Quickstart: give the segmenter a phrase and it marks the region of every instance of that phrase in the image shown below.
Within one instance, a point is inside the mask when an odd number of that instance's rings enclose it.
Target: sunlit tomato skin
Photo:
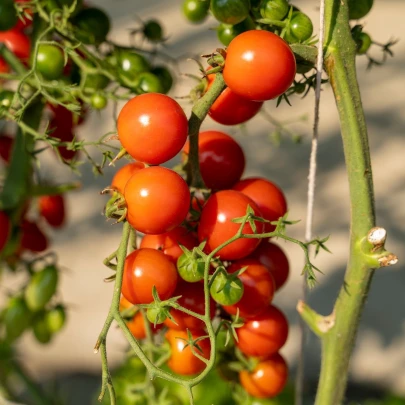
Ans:
[[[111,187],[116,190],[123,194],[126,185],[128,181],[132,176],[132,175],[140,170],[145,168],[144,163],[138,162],[134,162],[125,165],[118,170],[114,176],[112,180]]]
[[[10,137],[6,135],[1,135],[0,138],[0,157],[5,163],[9,163],[10,161],[13,143],[13,138]]]
[[[146,338],[146,334],[145,321],[140,311],[138,311],[131,320],[127,321],[126,323],[133,336],[137,339],[141,340]],[[155,326],[151,324],[151,329],[153,333],[155,333],[159,331],[163,326],[164,325],[158,324]]]
[[[261,212],[255,203],[248,197],[236,191],[230,190],[225,190],[213,194],[208,200],[202,211],[198,233],[199,242],[206,240],[205,251],[211,252],[232,237],[238,232],[240,225],[230,221],[233,219],[245,216],[248,206],[252,208],[256,216],[261,216]],[[260,239],[254,238],[248,239],[243,238],[235,241],[220,250],[217,254],[222,260],[234,260],[243,258],[250,254],[260,244]],[[254,234],[250,224],[246,223],[243,229],[243,234]],[[263,229],[263,222],[256,222],[257,233],[261,233]]]
[[[286,384],[288,377],[288,367],[283,357],[278,352],[272,356],[258,363],[252,372],[243,369],[239,374],[239,377],[241,384],[246,391],[251,395],[258,398],[269,398],[274,397],[281,393]]]
[[[180,247],[180,244],[190,250],[191,250],[198,245],[198,239],[189,231],[183,227],[178,227],[164,234],[152,235],[145,235],[141,241],[140,248],[150,248],[162,251],[173,263],[177,263],[177,259],[184,253]]]
[[[213,120],[224,125],[239,125],[253,118],[260,110],[264,102],[259,102],[248,100],[233,92],[230,88],[226,88],[219,96],[213,104],[208,113]],[[210,88],[214,80],[215,75],[208,75],[209,84],[207,90]]]
[[[205,310],[204,285],[200,283],[188,283],[184,281],[180,281],[173,295],[182,297],[177,302],[185,308],[200,314],[204,316]],[[167,327],[177,330],[202,330],[205,326],[204,322],[185,313],[175,309],[171,309],[170,313],[176,323],[167,318],[164,323]],[[210,303],[210,313],[212,319],[215,314],[215,303],[211,298]]]
[[[27,220],[23,220],[21,227],[21,237],[20,246],[22,250],[28,250],[32,252],[39,253],[45,251],[48,247],[48,241],[46,236],[36,223]]]
[[[288,336],[288,324],[287,320],[281,311],[271,304],[265,311],[253,318],[247,320],[242,327],[236,329],[236,331],[238,338],[237,346],[243,353],[249,356],[260,357],[267,357],[279,351],[281,347],[285,344]]]
[[[0,211],[0,252],[2,251],[5,245],[6,245],[10,235],[11,228],[11,224],[9,219],[7,215],[2,211]]]
[[[280,289],[284,285],[288,278],[289,274],[289,262],[287,257],[282,249],[277,245],[269,241],[265,240],[258,247],[250,256],[249,258],[257,259],[269,270],[273,277],[275,282],[276,290]]]
[[[181,375],[194,375],[204,370],[206,366],[204,362],[197,358],[192,352],[190,346],[185,347],[188,339],[188,335],[186,331],[180,331],[169,329],[165,336],[171,347],[171,356],[168,362],[169,368],[174,372]],[[209,359],[210,355],[210,344],[208,339],[204,339],[197,342],[202,351],[195,348],[202,357]],[[196,331],[192,331],[192,336],[194,340],[204,335],[205,333]]]
[[[215,190],[222,190],[230,188],[239,180],[243,173],[245,166],[245,157],[241,147],[231,136],[219,131],[204,131],[199,134],[199,159],[201,175],[207,188]],[[183,150],[187,156],[189,152],[189,142],[187,142]]]
[[[39,202],[39,211],[41,216],[45,219],[47,223],[53,227],[58,228],[64,225],[65,219],[65,206],[64,197],[61,195],[55,195],[53,196],[44,196],[40,197]]]
[[[198,0],[183,0],[182,10],[184,15],[189,22],[197,24],[201,23],[205,20],[208,15],[209,6],[211,2],[203,0],[204,1]]]
[[[165,300],[171,297],[176,287],[178,278],[176,268],[172,262],[161,252],[153,249],[144,248],[136,250],[128,255],[126,259],[125,264],[122,287],[122,293],[127,300],[133,304],[147,304],[154,301],[152,293],[153,286],[155,286],[158,294],[161,300]]]
[[[274,279],[268,269],[257,260],[247,258],[235,262],[227,269],[229,273],[233,273],[247,266],[247,268],[239,277],[243,284],[244,288],[244,294],[239,302],[231,306],[224,306],[225,311],[232,315],[236,315],[239,308],[239,315],[243,318],[250,318],[255,316],[264,311],[269,305],[274,297],[275,287]]]
[[[225,66],[223,73],[225,82],[232,91],[241,96],[251,100],[262,101],[273,99],[281,95],[289,88],[293,81],[296,73],[296,64],[294,55],[291,49],[285,41],[278,36],[270,32],[262,30],[251,30],[238,35],[230,44],[227,50]]]
[[[270,181],[266,179],[258,177],[252,177],[240,181],[232,188],[250,197],[258,206],[263,215],[263,218],[269,221],[277,221],[280,217],[284,216],[287,211],[287,204],[285,196],[279,187]],[[265,231],[268,232],[274,231],[275,226],[268,223],[265,226]]]
[[[163,167],[149,167],[136,172],[127,183],[124,191],[124,195],[127,206],[127,219],[134,228],[143,233],[156,235],[164,233],[169,231],[180,225],[187,215],[190,203],[190,192],[186,183],[178,174],[171,170]]]
[[[137,96],[126,103],[119,115],[117,125],[119,137],[122,145],[133,158],[139,161],[153,165],[157,165],[165,162],[172,158],[180,151],[187,139],[188,127],[187,117],[178,103],[171,98],[163,94],[150,93]]]
[[[30,53],[30,41],[29,37],[17,30],[13,29],[8,31],[0,31],[0,43],[4,43],[6,47],[16,55],[19,59],[24,60],[28,60]]]

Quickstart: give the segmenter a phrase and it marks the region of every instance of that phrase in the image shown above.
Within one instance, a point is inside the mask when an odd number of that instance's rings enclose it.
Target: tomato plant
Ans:
[[[54,80],[59,78],[62,76],[64,68],[64,57],[62,52],[60,48],[54,45],[43,44],[39,47],[36,59],[36,63],[38,71],[42,74],[45,79],[50,80]]]
[[[57,195],[53,196],[42,196],[39,200],[39,211],[41,216],[45,219],[47,223],[53,227],[57,228],[63,226],[65,219],[65,206],[64,197],[61,195]]]

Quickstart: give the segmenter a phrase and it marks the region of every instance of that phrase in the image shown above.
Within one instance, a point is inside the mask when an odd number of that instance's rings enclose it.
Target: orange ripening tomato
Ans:
[[[46,236],[36,223],[27,220],[23,220],[21,227],[21,235],[20,248],[23,250],[28,250],[32,252],[39,253],[45,251],[48,247],[48,240]]]
[[[206,366],[205,363],[196,357],[189,346],[185,347],[187,343],[184,339],[188,340],[188,336],[186,331],[180,331],[169,329],[165,336],[171,347],[171,356],[168,362],[169,368],[174,372],[181,375],[194,375],[204,370]],[[210,356],[210,343],[208,338],[198,341],[198,345],[201,350],[195,347],[194,349],[197,353],[208,360]],[[193,331],[192,336],[194,340],[204,335],[204,332]]]
[[[65,208],[64,197],[61,195],[56,195],[52,196],[43,196],[39,198],[39,211],[41,216],[45,219],[47,223],[53,227],[57,228],[63,226],[65,219]]]
[[[230,89],[237,94],[250,100],[259,101],[263,101],[273,99],[281,95],[289,88],[293,81],[296,73],[296,64],[294,55],[290,47],[285,41],[275,34],[264,30],[251,30],[242,33],[233,39],[227,49],[225,65],[223,72],[225,82]]]
[[[173,99],[163,94],[153,93],[150,93],[137,96],[127,102],[122,109],[119,115],[117,123],[118,134],[122,145],[133,158],[139,161],[152,165],[157,165],[166,162],[175,156],[182,148],[187,139],[188,129],[188,123],[186,115],[180,105]]]
[[[133,304],[148,304],[154,301],[152,293],[153,286],[156,288],[158,295],[161,300],[165,300],[172,297],[177,284],[178,276],[175,265],[160,251],[148,248],[143,248],[134,251],[127,256],[125,263],[122,287],[122,293],[127,300]]]
[[[133,174],[141,169],[145,168],[145,164],[140,162],[134,162],[125,165],[118,170],[112,179],[111,188],[115,189],[123,195],[126,184]]]
[[[10,161],[13,144],[13,140],[14,139],[9,136],[5,135],[0,135],[0,157],[5,163],[9,163]]]
[[[0,211],[0,252],[2,251],[5,245],[6,245],[10,235],[11,227],[11,223],[7,215],[2,211]]]
[[[263,218],[270,221],[277,221],[280,217],[284,216],[287,211],[287,203],[284,194],[278,186],[266,179],[257,177],[250,178],[247,178],[240,181],[232,188],[240,192],[241,192],[249,197],[257,204],[263,215]],[[269,223],[265,223],[265,232],[274,232],[275,226]]]
[[[286,384],[288,377],[288,367],[283,357],[278,352],[272,356],[258,363],[252,372],[245,370],[240,371],[239,376],[241,384],[246,391],[251,395],[258,398],[269,398],[274,397],[281,393]]]
[[[239,315],[243,318],[250,318],[255,316],[264,311],[269,305],[274,297],[275,287],[274,279],[268,269],[257,260],[247,258],[235,262],[227,269],[228,273],[233,273],[245,267],[248,267],[239,277],[243,284],[244,288],[244,292],[242,297],[236,304],[229,306],[224,306],[225,311],[232,315],[236,315],[239,308]]]
[[[140,311],[138,311],[131,320],[127,321],[126,323],[133,336],[137,339],[144,339],[146,338],[146,334],[145,321]],[[157,324],[156,327],[152,324],[151,325],[151,329],[153,333],[155,333],[159,331],[163,326],[162,324]],[[146,322],[150,322],[148,321],[146,320]]]
[[[28,60],[30,53],[30,38],[18,30],[13,29],[6,31],[0,31],[0,43],[2,43],[21,60],[24,61]]]

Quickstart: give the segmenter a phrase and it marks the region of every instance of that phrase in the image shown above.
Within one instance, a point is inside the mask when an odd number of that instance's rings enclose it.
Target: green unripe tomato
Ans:
[[[107,14],[103,10],[93,7],[92,7],[81,10],[74,18],[73,23],[77,29],[76,34],[77,39],[85,44],[94,45],[98,45],[105,41],[110,29],[110,20]]]
[[[373,0],[348,0],[349,14],[349,19],[360,19],[366,16],[370,11],[373,5]]]
[[[151,323],[154,325],[163,323],[167,318],[165,311],[160,308],[150,307],[152,308],[148,308],[146,314],[149,321]]]
[[[42,313],[37,315],[34,319],[33,324],[33,332],[35,337],[38,342],[42,344],[46,344],[50,342],[52,335],[51,331],[49,330],[47,322],[46,323],[45,313]]]
[[[18,18],[15,7],[14,6],[14,1],[12,0],[1,0],[0,5],[0,31],[5,31],[9,30],[14,27],[17,23],[18,22]]]
[[[108,85],[110,81],[107,77],[101,74],[89,74],[86,78],[84,84],[85,89],[100,90],[105,89]]]
[[[158,77],[161,83],[163,89],[163,93],[166,94],[169,92],[172,87],[173,83],[173,78],[170,72],[166,67],[162,66],[155,66],[151,71],[154,75]]]
[[[163,31],[162,27],[158,21],[152,19],[148,21],[144,24],[143,31],[144,36],[150,41],[153,42],[160,42],[164,39],[163,36]]]
[[[215,301],[221,305],[234,305],[241,299],[243,295],[244,289],[242,281],[238,278],[232,278],[232,280],[226,276],[222,273],[216,276],[211,286],[210,291],[212,297]],[[235,287],[234,282],[236,285]]]
[[[31,325],[32,319],[32,314],[27,306],[25,300],[21,297],[12,297],[9,301],[5,310],[3,321],[5,327],[6,333],[6,339],[9,341],[13,341],[22,335],[23,332]]]
[[[182,279],[188,282],[197,282],[204,279],[204,275],[205,263],[202,258],[195,258],[184,253],[177,259],[177,269],[179,274]]]
[[[60,331],[63,327],[65,325],[66,317],[66,313],[65,308],[61,305],[57,305],[57,306],[48,311],[45,315],[45,319],[47,326],[48,330],[52,333],[56,333]]]
[[[245,19],[245,20],[238,24],[233,25],[225,24],[220,24],[217,30],[217,36],[220,41],[224,46],[228,46],[233,39],[237,36],[243,32],[250,30],[255,30],[255,25],[252,19],[249,17]]]
[[[9,90],[4,90],[0,91],[0,106],[8,109],[11,105],[14,97],[14,92]]]
[[[239,23],[248,17],[250,9],[250,0],[211,0],[210,8],[212,13],[217,20],[223,23],[230,24],[234,25]]]
[[[138,75],[137,80],[137,85],[136,89],[139,94],[150,93],[163,93],[163,87],[161,82],[159,78],[155,75],[149,72],[143,72]]]
[[[58,271],[56,267],[52,265],[46,267],[42,270],[34,274],[25,290],[25,298],[28,308],[32,311],[38,311],[44,308],[56,291],[58,280]]]
[[[49,44],[39,44],[38,51],[36,59],[36,66],[39,73],[47,80],[57,80],[62,76],[64,68],[64,58],[62,50],[57,46]]]
[[[290,43],[295,43],[302,42],[308,39],[312,36],[313,30],[313,25],[311,20],[308,16],[301,12],[297,11],[292,13],[289,28],[286,32],[284,39]]]
[[[263,0],[260,7],[260,12],[262,17],[278,21],[281,21],[287,14],[289,10],[289,5],[287,0]]]
[[[138,74],[144,72],[148,72],[151,68],[149,63],[146,58],[138,53],[125,50],[121,50],[117,55],[117,61],[119,73],[124,76],[130,80],[134,80]]]
[[[91,97],[90,103],[91,101],[91,106],[96,110],[100,110],[104,109],[107,105],[107,99],[103,94],[99,93],[94,93]]]
[[[208,12],[210,4],[210,0],[185,0],[182,6],[182,10],[184,15],[189,22],[197,24],[201,23],[205,20],[208,15]]]
[[[357,54],[361,55],[367,53],[372,43],[372,41],[371,36],[364,32],[361,32],[356,40],[357,50]]]

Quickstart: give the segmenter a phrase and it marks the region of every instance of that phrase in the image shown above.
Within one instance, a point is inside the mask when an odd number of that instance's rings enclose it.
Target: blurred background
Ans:
[[[367,71],[367,57],[358,57],[358,74],[369,133],[373,167],[378,224],[388,230],[388,249],[399,255],[400,263],[392,268],[377,270],[368,298],[351,364],[351,381],[405,396],[405,268],[402,260],[405,238],[405,141],[405,40],[405,3],[400,0],[376,0],[373,9],[364,22],[366,31],[378,42],[385,43],[392,37],[401,39],[393,49],[396,57],[388,59],[385,65]],[[108,224],[101,214],[107,199],[98,193],[109,184],[116,169],[107,167],[103,176],[95,177],[89,164],[80,167],[82,189],[68,194],[68,223],[64,231],[53,235],[53,247],[59,255],[60,265],[64,267],[60,291],[69,308],[67,326],[46,348],[35,342],[31,335],[26,335],[18,346],[22,362],[33,376],[42,381],[56,377],[62,381],[74,381],[75,392],[70,392],[72,404],[89,405],[91,392],[101,380],[101,356],[93,354],[93,347],[108,310],[113,286],[102,281],[111,274],[101,262],[119,243],[121,226]],[[302,135],[302,142],[296,145],[290,137],[283,138],[279,146],[275,145],[272,135],[274,128],[263,116],[256,117],[244,127],[221,127],[208,117],[202,128],[220,128],[233,135],[243,145],[247,158],[246,176],[258,175],[266,177],[278,184],[287,196],[291,219],[302,219],[288,231],[295,238],[304,239],[307,181],[314,98],[311,93],[303,102],[297,95],[291,98],[292,108],[284,103],[277,109],[273,101],[265,104],[265,111],[281,122],[297,121],[287,126],[296,134]],[[330,236],[328,246],[332,253],[321,253],[314,263],[325,273],[318,275],[319,283],[309,295],[309,303],[320,313],[329,314],[343,279],[348,250],[349,224],[349,196],[337,114],[331,88],[326,84],[321,99],[320,139],[314,227],[314,235],[321,237]],[[202,25],[194,26],[185,21],[180,10],[181,1],[143,0],[95,0],[91,3],[104,9],[112,17],[113,29],[109,38],[120,44],[129,44],[129,30],[140,26],[139,19],[158,18],[163,24],[168,40],[162,51],[178,62],[179,72],[198,74],[198,66],[186,58],[212,52],[220,45],[215,32],[216,21],[210,18]],[[294,375],[299,347],[298,317],[295,308],[301,293],[302,279],[300,275],[304,263],[302,251],[294,246],[279,241],[288,254],[291,266],[291,276],[288,283],[276,297],[275,302],[287,315],[291,326],[289,340],[283,351]],[[99,114],[95,111],[78,132],[79,139],[96,139],[115,128],[112,108]],[[316,382],[319,373],[320,348],[316,337],[307,334],[305,377],[310,382]],[[127,346],[119,330],[113,328],[108,337],[109,362],[113,367],[122,362]],[[43,160],[43,172],[57,182],[79,178],[58,164],[50,152]],[[294,0],[295,4],[311,17],[318,30],[318,1]],[[194,81],[178,75],[177,84],[170,94],[175,97],[186,97]],[[178,99],[182,106],[189,112],[189,99]],[[95,150],[94,158],[99,161],[100,157]],[[374,56],[380,57],[378,48]]]

